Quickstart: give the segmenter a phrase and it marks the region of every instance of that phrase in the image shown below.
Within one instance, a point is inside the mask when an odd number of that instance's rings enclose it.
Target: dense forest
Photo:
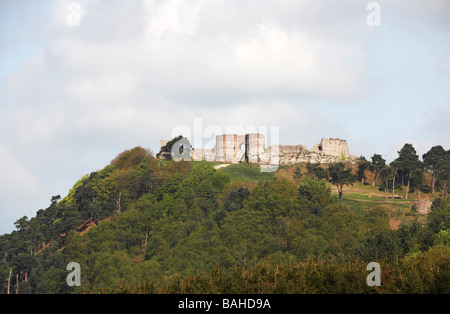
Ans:
[[[437,145],[420,159],[410,143],[399,150],[399,157],[389,165],[376,153],[370,162],[361,156],[357,164],[341,163],[331,165],[303,164],[281,167],[276,174],[255,174],[256,165],[234,165],[219,169],[214,168],[215,163],[168,160],[155,157],[149,150],[139,147],[122,152],[104,168],[83,176],[63,198],[58,195],[51,198],[49,207],[36,211],[35,218],[22,217],[15,222],[16,231],[0,236],[0,293],[58,293],[389,293],[450,293],[450,201],[447,196],[450,168],[450,152]],[[346,200],[346,187],[356,186],[381,193],[380,202]],[[382,271],[382,287],[368,287],[366,265],[373,261],[380,263]],[[389,223],[400,194],[402,201],[410,200],[404,221],[394,228]],[[69,272],[66,268],[70,262],[79,263],[81,270],[81,286],[69,286],[65,280]],[[423,217],[416,213],[412,199],[426,198],[432,201],[431,212]],[[236,173],[246,174],[248,179],[239,178]]]

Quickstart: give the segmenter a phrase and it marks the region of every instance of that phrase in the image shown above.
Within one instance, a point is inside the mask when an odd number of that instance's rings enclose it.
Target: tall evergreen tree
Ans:
[[[406,198],[407,200],[410,188],[411,177],[414,170],[416,170],[422,166],[416,151],[412,144],[407,143],[398,151],[399,157],[395,161],[398,166],[398,168],[401,173],[402,181],[402,185],[404,185],[406,179]]]
[[[430,172],[432,176],[431,181],[431,189],[433,194],[435,193],[436,173],[436,171],[439,167],[444,162],[446,158],[447,152],[441,145],[436,145],[438,146],[433,146],[428,152],[422,155],[423,162],[426,170],[430,171]]]
[[[384,184],[384,188],[386,200],[387,201],[389,197],[388,195],[389,189],[389,183],[390,179],[394,176],[393,168],[391,166],[387,165],[386,165],[379,171],[379,175],[382,180],[383,180]]]
[[[370,162],[366,160],[367,159],[363,156],[360,156],[358,159],[357,163],[358,167],[357,176],[358,176],[358,180],[360,180],[361,184],[364,184],[364,180],[366,179],[365,172],[367,170],[370,168]]]
[[[439,188],[443,197],[447,197],[448,196],[448,192],[450,180],[450,150],[448,150],[445,156],[438,165],[435,172],[436,178],[436,182],[439,186]]]
[[[372,161],[372,162],[370,166],[369,167],[370,171],[374,173],[374,177],[373,179],[372,186],[374,186],[379,172],[385,165],[385,161],[380,154],[375,154],[371,157]]]

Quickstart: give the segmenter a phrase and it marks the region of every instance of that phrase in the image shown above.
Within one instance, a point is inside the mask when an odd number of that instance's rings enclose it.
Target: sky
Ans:
[[[14,222],[23,216],[34,217],[38,210],[49,207],[52,195],[66,196],[72,185],[85,174],[102,169],[122,151],[139,146],[159,152],[159,139],[170,139],[180,129],[188,130],[206,147],[214,133],[233,128],[278,128],[280,144],[305,144],[309,149],[323,138],[347,139],[351,154],[368,158],[377,152],[389,162],[396,158],[398,150],[406,143],[412,143],[420,157],[436,144],[450,150],[450,2],[446,0],[392,0],[374,1],[352,0],[333,1],[321,0],[167,0],[123,1],[119,0],[63,1],[1,0],[0,5],[0,235],[15,230]]]

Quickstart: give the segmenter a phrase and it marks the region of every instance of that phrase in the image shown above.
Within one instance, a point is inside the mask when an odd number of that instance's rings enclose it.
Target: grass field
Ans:
[[[261,181],[273,179],[275,176],[275,172],[262,172],[259,165],[240,163],[242,164],[232,164],[226,167],[218,169],[220,171],[226,173],[230,176],[232,181]]]

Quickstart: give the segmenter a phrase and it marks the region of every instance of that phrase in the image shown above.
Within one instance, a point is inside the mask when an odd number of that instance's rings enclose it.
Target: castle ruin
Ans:
[[[296,145],[272,145],[266,148],[265,145],[266,141],[264,135],[259,133],[244,134],[246,135],[228,134],[221,134],[216,136],[216,143],[215,147],[211,149],[199,148],[190,148],[190,159],[197,161],[212,161],[236,164],[243,162],[255,164],[271,164],[288,165],[302,162],[321,163],[330,163],[342,161],[355,161],[357,157],[350,154],[347,142],[346,140],[335,138],[322,138],[320,143],[315,145],[309,150],[304,144]],[[161,148],[165,145],[168,141],[160,140]]]

